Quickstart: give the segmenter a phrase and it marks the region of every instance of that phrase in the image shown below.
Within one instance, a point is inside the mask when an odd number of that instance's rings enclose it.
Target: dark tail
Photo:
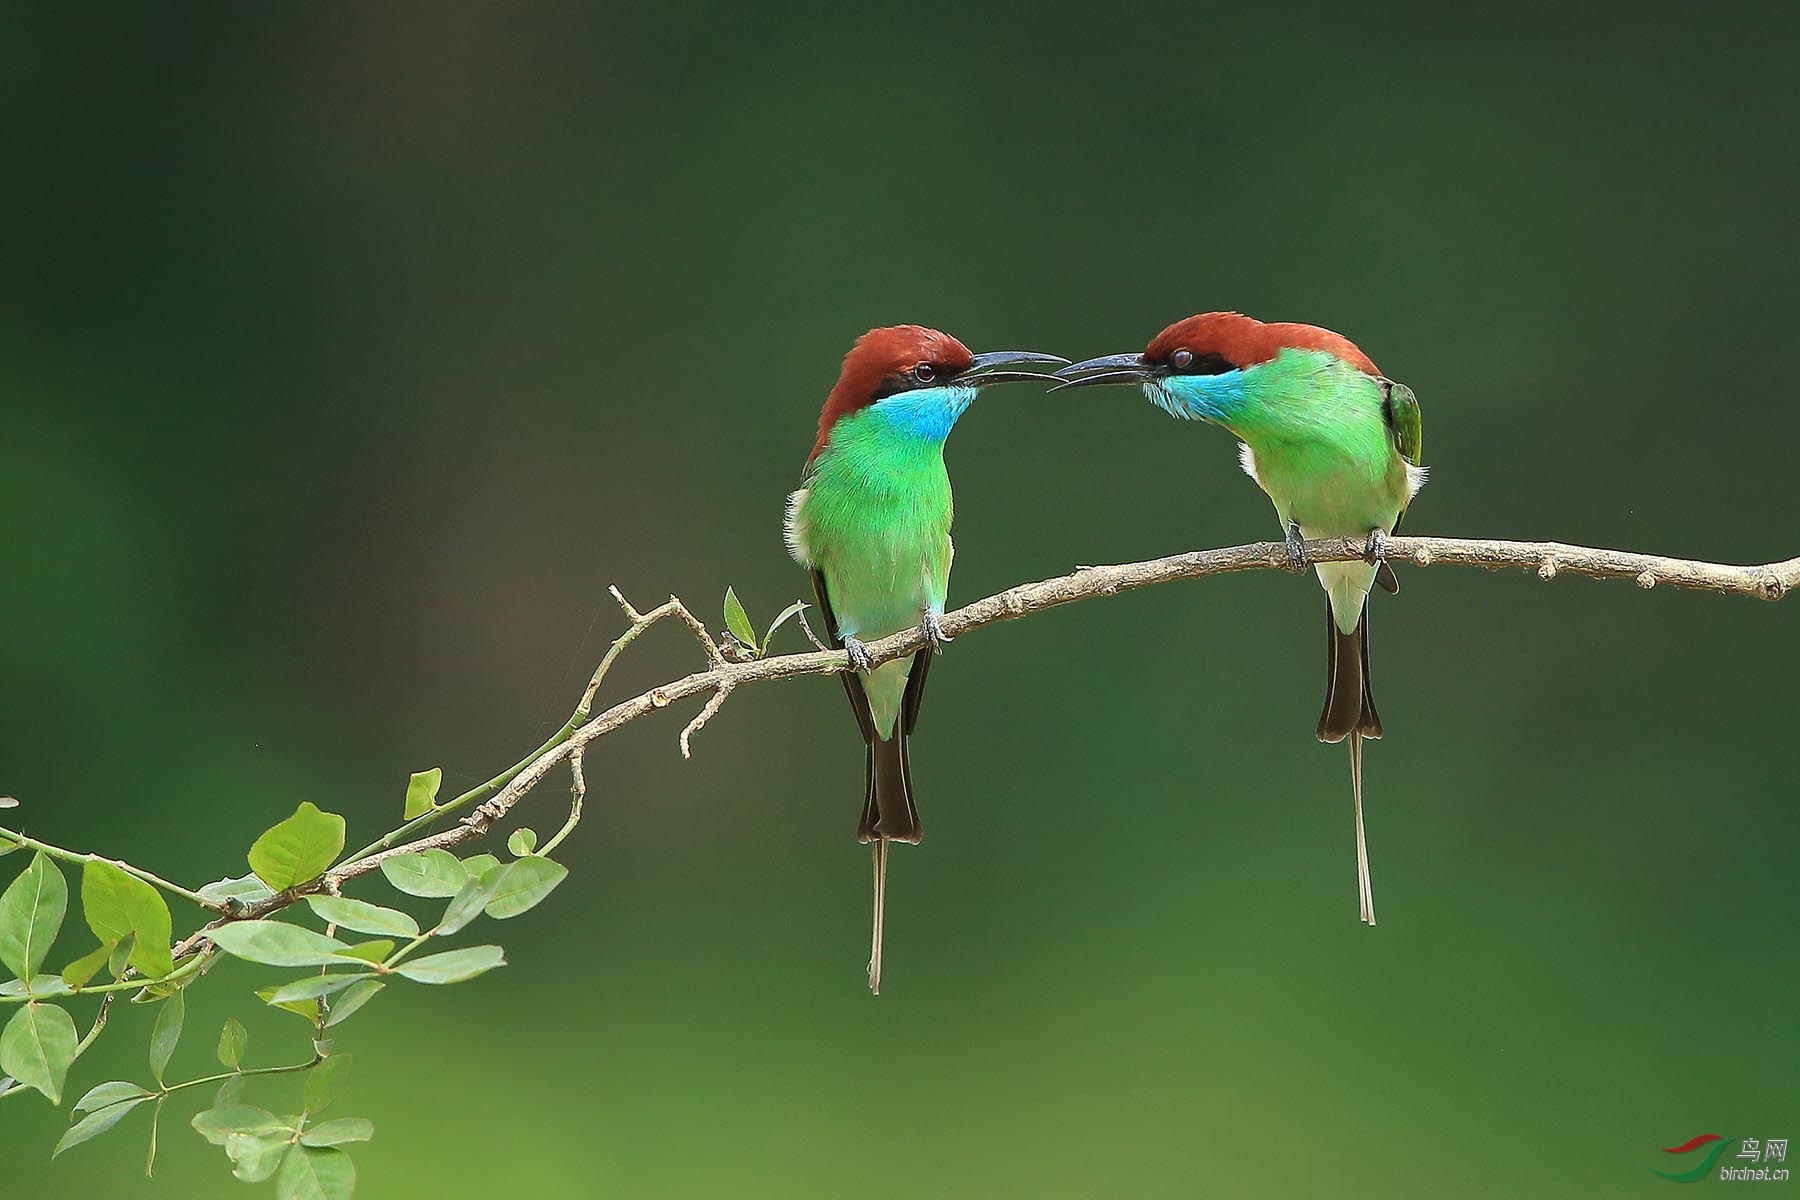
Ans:
[[[1355,632],[1346,635],[1338,628],[1328,599],[1326,609],[1328,633],[1328,690],[1316,733],[1321,742],[1339,742],[1352,733],[1379,740],[1384,731],[1370,691],[1368,655],[1368,613],[1366,600]]]
[[[1327,600],[1328,648],[1328,691],[1317,729],[1318,739],[1330,743],[1349,739],[1352,776],[1360,919],[1371,926],[1376,924],[1362,809],[1362,739],[1382,737],[1382,725],[1371,694],[1368,655],[1368,613],[1366,600],[1354,634],[1341,633]]]
[[[921,839],[922,831],[912,793],[908,747],[908,734],[903,727],[895,730],[894,736],[888,739],[873,738],[868,742],[865,802],[858,828],[858,839],[865,843],[880,839],[917,844]]]

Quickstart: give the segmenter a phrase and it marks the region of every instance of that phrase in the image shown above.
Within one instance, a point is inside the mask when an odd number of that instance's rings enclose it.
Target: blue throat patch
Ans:
[[[896,393],[877,402],[873,407],[896,432],[928,442],[944,442],[957,420],[975,400],[979,389],[968,385],[950,384],[944,386],[914,389]]]
[[[1159,408],[1178,418],[1226,423],[1242,410],[1247,398],[1243,370],[1232,370],[1220,374],[1206,375],[1173,375],[1145,382],[1144,387],[1146,397]]]

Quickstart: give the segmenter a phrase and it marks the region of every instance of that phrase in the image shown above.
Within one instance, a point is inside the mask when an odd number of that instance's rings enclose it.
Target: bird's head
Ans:
[[[840,375],[821,411],[817,439],[808,463],[824,449],[837,422],[875,407],[904,429],[925,438],[942,440],[981,388],[999,383],[1027,380],[1055,380],[1054,376],[1016,368],[1027,364],[1066,365],[1067,359],[1030,351],[1001,351],[973,354],[954,336],[919,325],[898,325],[870,330],[858,339],[845,357]]]
[[[1172,323],[1153,338],[1144,351],[1110,355],[1079,362],[1056,372],[1063,380],[1059,388],[1118,384],[1140,386],[1150,401],[1178,415],[1219,419],[1226,403],[1254,381],[1260,368],[1276,359],[1284,350],[1321,351],[1370,376],[1380,374],[1371,360],[1348,339],[1333,331],[1299,323],[1267,323],[1233,312],[1209,312]]]

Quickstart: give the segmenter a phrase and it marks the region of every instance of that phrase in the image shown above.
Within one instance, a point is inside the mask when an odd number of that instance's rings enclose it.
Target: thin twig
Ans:
[[[613,591],[632,623],[595,675],[599,679],[621,648],[661,616],[678,615],[705,649],[709,669],[658,686],[598,713],[542,749],[534,758],[491,782],[494,791],[455,827],[394,846],[393,836],[308,883],[242,907],[220,921],[263,917],[293,904],[304,894],[335,890],[348,880],[375,871],[383,860],[398,854],[453,847],[480,838],[564,759],[580,754],[595,741],[652,712],[689,697],[711,692],[708,703],[683,732],[681,747],[735,688],[752,683],[845,671],[849,665],[845,651],[830,649],[729,664],[692,614],[675,598],[648,613],[640,613]],[[1562,573],[1635,580],[1644,588],[1662,585],[1777,601],[1800,584],[1800,558],[1756,566],[1734,566],[1555,543],[1394,536],[1385,543],[1389,561],[1423,566],[1449,564],[1530,570],[1546,581]],[[940,627],[950,637],[1054,607],[1159,584],[1243,571],[1288,569],[1287,550],[1282,542],[1261,542],[1120,565],[1087,567],[1060,577],[1016,586],[944,615]],[[916,653],[924,644],[923,632],[914,628],[864,645],[874,666]],[[1308,541],[1304,549],[1311,562],[1346,562],[1364,557],[1364,541],[1346,538]],[[206,943],[204,928],[174,947],[177,958]],[[582,699],[591,705],[595,682]]]

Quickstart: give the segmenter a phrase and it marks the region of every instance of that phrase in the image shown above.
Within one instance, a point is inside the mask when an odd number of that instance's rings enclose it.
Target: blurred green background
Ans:
[[[609,582],[645,607],[674,590],[714,621],[727,582],[763,621],[807,586],[781,548],[779,520],[842,352],[869,325],[925,321],[983,349],[1028,347],[1079,357],[1137,347],[1173,318],[1218,307],[1340,328],[1422,397],[1431,475],[1412,532],[1560,539],[1749,563],[1797,553],[1793,378],[1798,12],[1793,5],[1484,11],[1389,5],[1147,13],[1061,2],[999,10],[666,4],[8,8],[0,84],[0,571],[0,790],[24,801],[6,823],[195,882],[241,872],[251,838],[304,798],[347,815],[358,844],[395,822],[408,771],[441,764],[451,789],[487,777],[554,729],[620,623]],[[1154,589],[967,636],[938,663],[913,762],[929,839],[893,864],[884,995],[865,992],[868,854],[854,842],[862,755],[837,683],[819,677],[740,693],[680,761],[677,712],[633,726],[589,756],[590,816],[560,854],[575,874],[545,909],[480,935],[505,942],[512,965],[465,987],[390,992],[342,1031],[358,1067],[342,1111],[378,1125],[358,1159],[363,1196],[1438,1196],[1638,1196],[1670,1187],[1647,1172],[1690,1135],[1800,1136],[1796,606],[1452,569],[1403,572],[1403,595],[1376,601],[1377,688],[1390,736],[1368,753],[1369,836],[1382,925],[1357,925],[1346,753],[1312,740],[1323,670],[1316,584],[1264,573]],[[1275,536],[1273,516],[1220,430],[1175,424],[1122,389],[1048,396],[1012,387],[982,399],[948,448],[959,506],[953,604],[1072,567]],[[9,1195],[123,1186],[141,1169],[144,1117],[50,1164],[62,1112],[27,1097],[0,1108]],[[269,975],[228,964],[193,994],[177,1074],[201,1074],[227,1012],[251,1024],[254,1063],[300,1053],[300,1024],[250,995]],[[172,1104],[150,1196],[247,1195]],[[129,1008],[75,1073],[72,1088],[143,1070],[149,1013]],[[615,698],[693,667],[692,646],[659,631],[618,672]],[[560,782],[526,806],[540,831],[560,823]],[[274,1081],[250,1097],[280,1110],[299,1087]]]

